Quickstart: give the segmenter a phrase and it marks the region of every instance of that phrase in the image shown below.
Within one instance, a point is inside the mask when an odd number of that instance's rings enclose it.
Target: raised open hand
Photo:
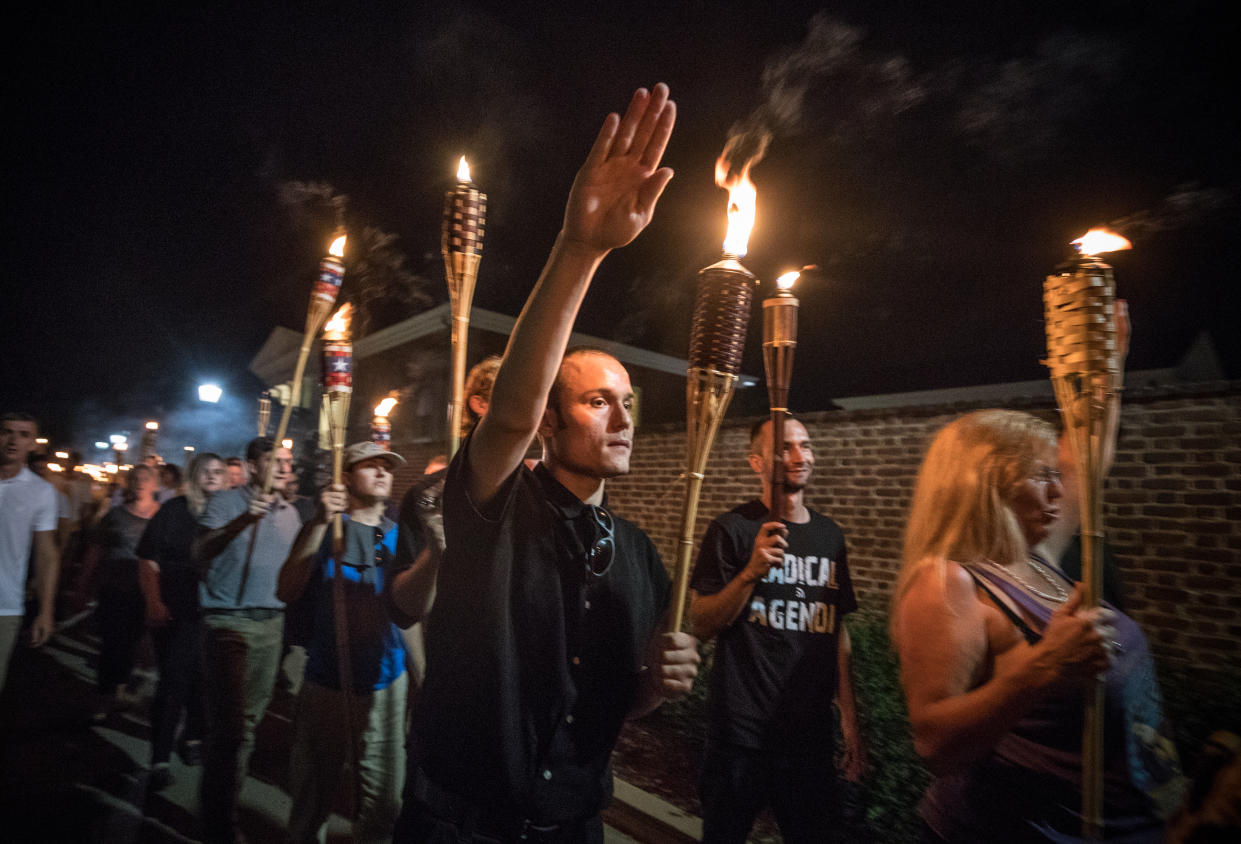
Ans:
[[[658,166],[675,122],[675,103],[670,100],[667,86],[660,82],[651,92],[637,89],[623,118],[614,113],[608,115],[585,162],[576,176],[566,208],[562,241],[564,245],[603,252],[626,245],[636,237],[650,221],[657,201],[673,174],[670,168]]]

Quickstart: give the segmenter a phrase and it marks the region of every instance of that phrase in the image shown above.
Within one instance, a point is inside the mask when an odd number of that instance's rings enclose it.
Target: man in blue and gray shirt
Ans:
[[[288,448],[275,448],[272,439],[261,437],[249,442],[246,452],[250,483],[214,494],[203,514],[193,552],[202,573],[200,600],[203,613],[205,680],[209,731],[205,746],[200,800],[205,842],[235,842],[237,801],[254,744],[255,731],[271,698],[282,651],[284,605],[276,596],[277,577],[302,524],[297,512],[280,493],[292,476],[292,454]],[[272,492],[264,494],[262,488],[270,464],[272,468]]]

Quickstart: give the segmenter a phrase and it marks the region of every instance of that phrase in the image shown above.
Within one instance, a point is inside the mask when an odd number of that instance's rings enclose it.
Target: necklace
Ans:
[[[1067,590],[1032,557],[1028,557],[1026,561],[1028,568],[1032,569],[1053,592],[1049,593],[1036,586],[1016,571],[989,561],[992,566],[1015,581],[1031,593],[1048,601],[1059,603],[1065,602],[1069,594]]]

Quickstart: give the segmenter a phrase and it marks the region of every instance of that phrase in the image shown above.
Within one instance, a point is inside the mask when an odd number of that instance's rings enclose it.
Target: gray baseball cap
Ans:
[[[346,469],[350,468],[356,463],[370,458],[381,457],[386,459],[390,470],[405,465],[407,461],[401,455],[385,449],[371,441],[364,441],[348,445],[344,452],[343,462]]]

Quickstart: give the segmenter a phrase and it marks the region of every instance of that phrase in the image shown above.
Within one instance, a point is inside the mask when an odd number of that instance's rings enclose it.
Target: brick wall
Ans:
[[[1144,626],[1155,651],[1164,658],[1205,667],[1241,664],[1241,382],[1187,387],[1134,389],[1126,393],[1117,461],[1105,491],[1105,525],[1121,561],[1127,601],[1135,618]],[[863,599],[886,606],[899,566],[902,532],[916,471],[928,438],[950,419],[984,404],[951,405],[799,414],[816,446],[816,473],[807,492],[808,504],[840,521],[848,537],[854,583]],[[610,500],[619,513],[641,525],[653,538],[670,569],[674,563],[679,532],[685,440],[684,425],[650,426],[638,433],[630,475],[609,482]],[[700,538],[710,518],[757,494],[757,481],[747,464],[749,419],[727,420],[718,434],[704,483],[695,537]],[[1052,420],[1056,411],[1049,401],[1024,400],[1005,403]]]

